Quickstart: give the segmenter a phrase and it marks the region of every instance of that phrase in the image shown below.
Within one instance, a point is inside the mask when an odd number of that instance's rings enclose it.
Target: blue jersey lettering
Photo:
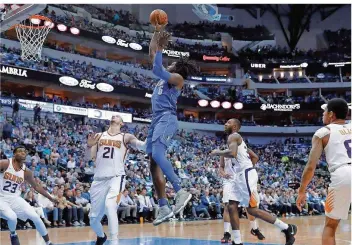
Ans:
[[[160,113],[170,112],[176,114],[177,104],[177,100],[179,96],[182,93],[177,88],[163,80],[160,80],[155,87],[153,92],[152,99],[152,107],[153,115],[156,115]]]

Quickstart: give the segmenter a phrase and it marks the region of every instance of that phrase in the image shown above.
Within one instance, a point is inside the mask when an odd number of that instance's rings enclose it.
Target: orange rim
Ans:
[[[25,29],[39,29],[50,28],[50,27],[53,23],[53,21],[49,18],[44,16],[38,15],[33,15],[28,18],[30,19],[37,19],[41,20],[45,22],[47,21],[51,23],[46,25],[45,24],[42,26],[29,26],[21,24],[17,24],[13,25],[10,29],[16,28],[17,27]],[[37,25],[35,24],[34,24],[32,25]]]

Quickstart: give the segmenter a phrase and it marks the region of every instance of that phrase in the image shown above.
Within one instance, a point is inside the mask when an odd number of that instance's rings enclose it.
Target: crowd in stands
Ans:
[[[102,35],[106,35],[118,38],[126,41],[127,42],[135,42],[145,47],[148,47],[150,42],[150,37],[143,32],[143,34],[137,33],[135,37],[131,36],[124,31],[112,27],[114,26],[104,25],[99,26],[85,19],[74,19],[74,17],[66,16],[56,15],[55,11],[49,12],[47,9],[41,13],[48,17],[57,22],[59,22],[69,26],[75,26],[80,29],[88,31]],[[225,47],[220,47],[217,45],[204,46],[196,43],[194,45],[182,43],[178,38],[175,43],[170,43],[169,46],[170,49],[174,49],[178,51],[191,51],[195,53],[203,54],[208,55],[233,56],[233,55],[227,52]],[[92,5],[85,5],[92,9],[96,8]],[[107,11],[109,14],[111,10],[107,9],[101,12]],[[173,28],[172,26],[168,26],[168,28]],[[176,35],[177,38],[181,36]],[[105,14],[100,14],[103,16]]]
[[[28,168],[33,171],[37,182],[41,184],[54,196],[59,200],[58,204],[52,204],[44,197],[36,193],[26,184],[21,187],[22,195],[38,212],[48,226],[78,226],[89,225],[87,215],[90,209],[90,199],[89,188],[91,184],[95,164],[93,160],[86,161],[84,156],[87,134],[93,132],[100,132],[108,127],[106,122],[88,120],[84,125],[81,119],[74,119],[66,115],[53,114],[44,118],[39,122],[34,123],[28,118],[14,122],[0,117],[1,132],[0,139],[0,152],[1,158],[8,158],[12,156],[12,150],[19,144],[25,144],[29,153],[25,162]],[[307,158],[310,145],[306,143],[306,139],[287,139],[283,142],[279,141],[257,146],[250,138],[246,138],[247,144],[261,157],[256,166],[259,176],[261,208],[280,216],[319,214],[324,211],[324,202],[326,198],[326,189],[329,181],[326,175],[326,163],[323,158],[320,162],[316,175],[308,190],[308,204],[301,213],[295,206],[296,190],[292,185],[298,181],[302,173]],[[213,149],[225,147],[225,138],[180,130],[178,134],[178,139],[172,141],[168,151],[168,156],[172,161],[175,171],[182,181],[182,185],[193,194],[192,200],[179,216],[180,220],[187,219],[191,220],[198,219],[221,218],[222,206],[222,191],[218,168],[219,159],[210,157],[208,153]],[[118,211],[121,223],[137,223],[142,216],[145,222],[152,221],[157,212],[156,198],[148,167],[147,159],[144,154],[131,150],[125,163],[126,169],[127,182],[122,204]],[[129,132],[144,140],[148,130],[147,126],[135,125],[123,126],[123,132]],[[167,182],[167,195],[170,206],[174,205],[174,191]],[[25,222],[19,222],[19,228],[30,228],[32,224]],[[3,222],[3,229],[7,227]]]
[[[39,63],[31,61],[23,61],[20,55],[22,50],[14,48],[9,48],[3,45],[0,48],[1,53],[0,58],[0,62],[3,64],[16,65],[14,66],[25,67],[36,70],[65,75],[73,76],[76,78],[89,80],[97,82],[102,81],[113,85],[130,87],[140,89],[147,89],[152,90],[156,84],[157,79],[135,72],[133,73],[122,68],[119,70],[109,70],[99,67],[93,66],[92,63],[69,60],[65,57],[58,59],[46,57]],[[182,97],[184,96],[196,98],[196,95],[188,88],[183,91]],[[140,66],[124,62],[120,62],[121,65],[125,65],[140,68]]]
[[[317,62],[336,61],[334,62],[345,61],[350,59],[351,49],[349,49],[349,52],[340,50],[334,50],[334,49],[318,51],[319,50],[301,50],[297,48],[291,52],[287,47],[282,47],[279,45],[274,46],[268,45],[266,46],[259,46],[254,50],[249,48],[245,49],[242,49],[237,52],[240,59],[243,62],[252,63],[250,62],[265,63],[293,63],[298,62]],[[349,42],[351,45],[351,36],[349,36]]]
[[[345,53],[347,57],[351,58],[351,30],[344,29],[340,29],[336,31],[326,30],[325,29],[324,34],[329,45],[329,50],[332,52],[336,52]]]

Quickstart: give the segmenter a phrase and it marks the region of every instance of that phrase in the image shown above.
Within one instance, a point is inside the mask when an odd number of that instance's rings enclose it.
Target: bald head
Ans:
[[[225,125],[225,132],[227,132],[229,134],[236,132],[238,132],[240,130],[241,126],[241,124],[239,120],[235,118],[228,120],[226,124]]]

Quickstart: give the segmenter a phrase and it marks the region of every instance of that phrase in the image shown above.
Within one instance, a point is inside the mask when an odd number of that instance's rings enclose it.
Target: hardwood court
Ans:
[[[220,244],[220,239],[223,234],[223,223],[221,219],[214,221],[175,222],[166,223],[156,227],[151,224],[121,225],[119,229],[120,245],[203,245],[213,245]],[[283,219],[286,222],[298,225],[298,233],[296,237],[295,245],[316,245],[321,244],[321,236],[325,219],[324,215],[313,217],[295,217]],[[48,230],[52,241],[56,244],[75,245],[80,245],[95,244],[91,242],[96,238],[93,231],[88,227],[68,228],[52,228]],[[246,245],[260,244],[273,245],[284,244],[285,239],[283,235],[277,228],[260,221],[258,222],[261,229],[266,238],[263,242],[256,239],[250,234],[249,221],[241,219],[241,228],[242,237]],[[337,245],[346,245],[351,244],[351,217],[349,220],[341,221],[337,234]],[[41,238],[34,229],[23,231],[18,231],[21,243],[21,245],[35,245],[44,244]],[[0,234],[0,245],[9,245],[9,231],[2,231]],[[107,226],[103,228],[107,233]]]

